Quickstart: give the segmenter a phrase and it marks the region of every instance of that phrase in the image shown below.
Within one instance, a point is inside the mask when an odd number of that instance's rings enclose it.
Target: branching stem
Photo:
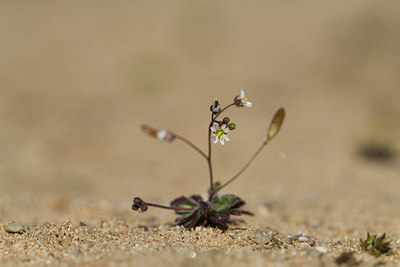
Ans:
[[[212,153],[210,152],[212,151],[211,146],[211,128],[214,121],[215,120],[214,115],[212,112],[211,117],[211,121],[208,128],[208,153],[207,160],[209,168],[210,186],[211,193],[215,191],[213,179],[213,173],[211,157]]]
[[[235,105],[235,103],[232,103],[230,104],[224,108],[218,113],[215,115],[214,120],[220,115],[227,109]]]
[[[258,155],[266,145],[267,143],[265,140],[262,144],[253,155],[250,159],[242,168],[239,172],[226,182],[217,189],[215,190],[213,196],[219,191],[223,188],[225,187],[236,179],[245,171]]]
[[[208,155],[207,159],[209,168],[210,178],[210,195],[209,199],[211,202],[212,197],[214,196],[216,192],[213,179],[213,174],[211,156],[211,129],[210,129],[218,116],[220,115],[226,110],[231,107],[235,105],[235,103],[231,103],[220,111],[220,112],[214,115],[213,112],[211,116],[211,121],[208,128]]]

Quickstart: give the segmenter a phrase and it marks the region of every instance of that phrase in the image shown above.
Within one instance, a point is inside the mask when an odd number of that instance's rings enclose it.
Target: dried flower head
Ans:
[[[142,125],[142,128],[141,126],[143,133],[144,133],[149,136],[155,138],[159,139],[160,141],[164,141],[171,142],[175,139],[175,135],[171,132],[167,130],[163,129],[161,130],[157,130],[147,125]]]
[[[137,197],[136,196],[133,200],[133,202],[132,209],[135,210],[140,211],[138,212],[143,212],[147,211],[148,207],[148,206],[141,198]]]

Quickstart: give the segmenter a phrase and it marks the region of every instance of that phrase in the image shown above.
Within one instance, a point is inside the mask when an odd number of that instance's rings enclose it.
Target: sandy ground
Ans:
[[[335,260],[343,251],[354,251],[354,258],[349,263],[373,266],[379,264],[398,265],[400,260],[400,163],[399,159],[400,143],[400,89],[400,55],[399,4],[365,1],[320,3],[315,1],[278,3],[259,1],[250,4],[238,1],[217,2],[213,1],[100,1],[30,2],[2,1],[0,8],[0,265],[69,265],[202,266],[206,264],[266,266],[336,265]],[[240,195],[246,202],[246,208],[254,212],[255,217],[242,217],[226,231],[204,228],[189,230],[172,226],[175,217],[172,212],[150,208],[145,214],[138,214],[130,209],[133,196],[140,196],[147,201],[168,204],[175,196],[206,193],[209,181],[206,162],[182,143],[165,144],[148,138],[139,131],[141,123],[168,128],[188,138],[205,150],[210,103],[217,96],[223,105],[230,103],[241,87],[255,106],[250,109],[233,109],[228,113],[237,126],[229,144],[213,146],[213,161],[216,180],[225,181],[235,174],[258,147],[264,137],[268,122],[279,107],[284,106],[288,113],[282,131],[242,177],[223,191]],[[359,238],[365,238],[367,232],[387,235],[393,239],[394,255],[376,258],[360,250]],[[21,234],[6,233],[5,226],[12,221],[28,223],[31,229]],[[292,241],[286,237],[303,231],[309,240],[304,242]]]

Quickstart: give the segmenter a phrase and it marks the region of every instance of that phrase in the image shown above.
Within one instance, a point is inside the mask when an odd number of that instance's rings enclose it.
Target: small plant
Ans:
[[[132,209],[141,212],[145,212],[149,206],[173,210],[179,216],[176,220],[176,224],[189,228],[193,228],[199,225],[226,228],[230,215],[234,215],[239,216],[243,214],[250,215],[254,215],[250,212],[240,208],[246,203],[239,197],[232,194],[227,194],[219,195],[218,192],[239,177],[249,166],[261,151],[278,133],[284,120],[285,112],[281,107],[275,114],[270,124],[266,135],[262,144],[246,164],[231,178],[224,183],[214,182],[212,162],[212,147],[211,140],[215,144],[219,143],[223,146],[226,141],[230,141],[229,132],[236,129],[236,124],[232,123],[230,117],[224,117],[221,121],[220,117],[228,108],[235,107],[252,107],[253,104],[245,98],[243,89],[241,89],[240,94],[235,97],[232,103],[223,108],[217,98],[210,107],[211,115],[210,123],[208,126],[208,153],[206,154],[189,140],[168,130],[158,130],[146,125],[142,125],[142,131],[147,135],[151,137],[157,138],[162,141],[171,142],[175,140],[179,140],[188,145],[200,154],[207,162],[209,171],[210,187],[208,191],[208,198],[204,199],[199,195],[193,195],[189,197],[182,196],[171,201],[170,206],[167,206],[146,202],[139,197],[134,197],[133,202]]]
[[[361,244],[361,247],[363,251],[367,251],[371,254],[377,257],[383,254],[389,255],[392,254],[393,250],[394,249],[390,247],[392,240],[393,239],[387,238],[385,233],[381,236],[377,238],[377,236],[375,235],[371,235],[367,232],[367,238],[364,242],[361,238],[360,240]]]

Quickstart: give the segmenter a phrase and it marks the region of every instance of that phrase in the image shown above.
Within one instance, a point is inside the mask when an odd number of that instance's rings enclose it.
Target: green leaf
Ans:
[[[215,182],[214,185],[214,189],[217,190],[221,187],[221,183],[219,182]]]
[[[285,111],[284,108],[280,108],[275,114],[270,124],[267,134],[265,142],[266,143],[273,139],[278,133],[283,123],[285,115]]]
[[[368,233],[367,240],[364,242],[369,245],[374,245],[376,240],[376,235],[369,235]]]
[[[388,244],[392,242],[392,239],[388,238],[385,238],[381,240],[381,244],[383,245],[384,244]]]
[[[227,194],[220,197],[220,198],[217,196],[214,197],[212,201],[212,205],[213,207],[217,212],[226,211],[232,208],[241,202],[241,199],[238,197],[232,194]]]
[[[197,206],[197,203],[192,199],[185,196],[181,196],[181,197],[175,199],[169,204],[173,207],[178,208],[193,208]],[[187,214],[191,212],[190,210],[178,210],[177,209],[176,214]]]

